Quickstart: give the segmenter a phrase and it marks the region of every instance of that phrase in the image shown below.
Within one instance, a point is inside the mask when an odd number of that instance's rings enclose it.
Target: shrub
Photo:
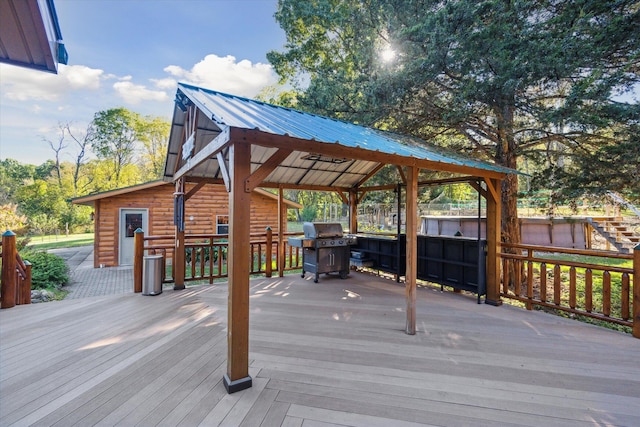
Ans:
[[[68,274],[68,267],[63,259],[59,256],[42,251],[34,251],[21,254],[22,258],[29,261],[32,265],[32,289],[59,289],[68,283],[69,279]]]
[[[301,214],[301,220],[306,222],[310,222],[315,220],[316,219],[317,211],[317,207],[314,205],[308,205],[303,208]]]

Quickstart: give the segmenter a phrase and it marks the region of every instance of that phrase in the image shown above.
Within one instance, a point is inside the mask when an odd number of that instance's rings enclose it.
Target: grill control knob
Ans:
[[[333,240],[332,239],[330,243],[332,244],[330,245],[335,245],[335,241]]]
[[[325,241],[323,241],[321,242],[323,246],[325,246],[327,242]]]
[[[339,245],[343,245],[344,243],[344,241],[343,240],[339,240],[338,244],[339,242]]]

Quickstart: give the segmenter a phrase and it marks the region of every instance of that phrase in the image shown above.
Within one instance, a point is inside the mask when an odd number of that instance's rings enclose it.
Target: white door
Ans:
[[[139,228],[145,231],[145,234],[148,234],[148,209],[120,209],[119,230],[119,265],[133,265],[134,249],[134,239],[135,231]]]

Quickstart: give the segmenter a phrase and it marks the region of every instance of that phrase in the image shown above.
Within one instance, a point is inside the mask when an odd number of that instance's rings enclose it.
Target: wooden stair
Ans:
[[[621,253],[630,253],[636,246],[640,244],[640,234],[634,231],[633,227],[639,227],[630,220],[625,220],[619,217],[595,217],[587,219],[588,223],[602,236]]]

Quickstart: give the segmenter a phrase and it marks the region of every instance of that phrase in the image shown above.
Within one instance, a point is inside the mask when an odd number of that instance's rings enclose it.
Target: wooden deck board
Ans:
[[[352,272],[348,281],[326,276],[317,283],[295,276],[250,281],[250,370],[253,388],[228,396],[220,379],[226,370],[227,285],[196,286],[151,297],[132,294],[22,306],[0,311],[0,425],[166,425],[288,426],[292,427],[440,425],[640,426],[640,367],[637,362],[640,341],[627,335],[538,312],[476,304],[474,298],[430,288],[417,289],[417,335],[405,335],[404,287],[387,279]]]

